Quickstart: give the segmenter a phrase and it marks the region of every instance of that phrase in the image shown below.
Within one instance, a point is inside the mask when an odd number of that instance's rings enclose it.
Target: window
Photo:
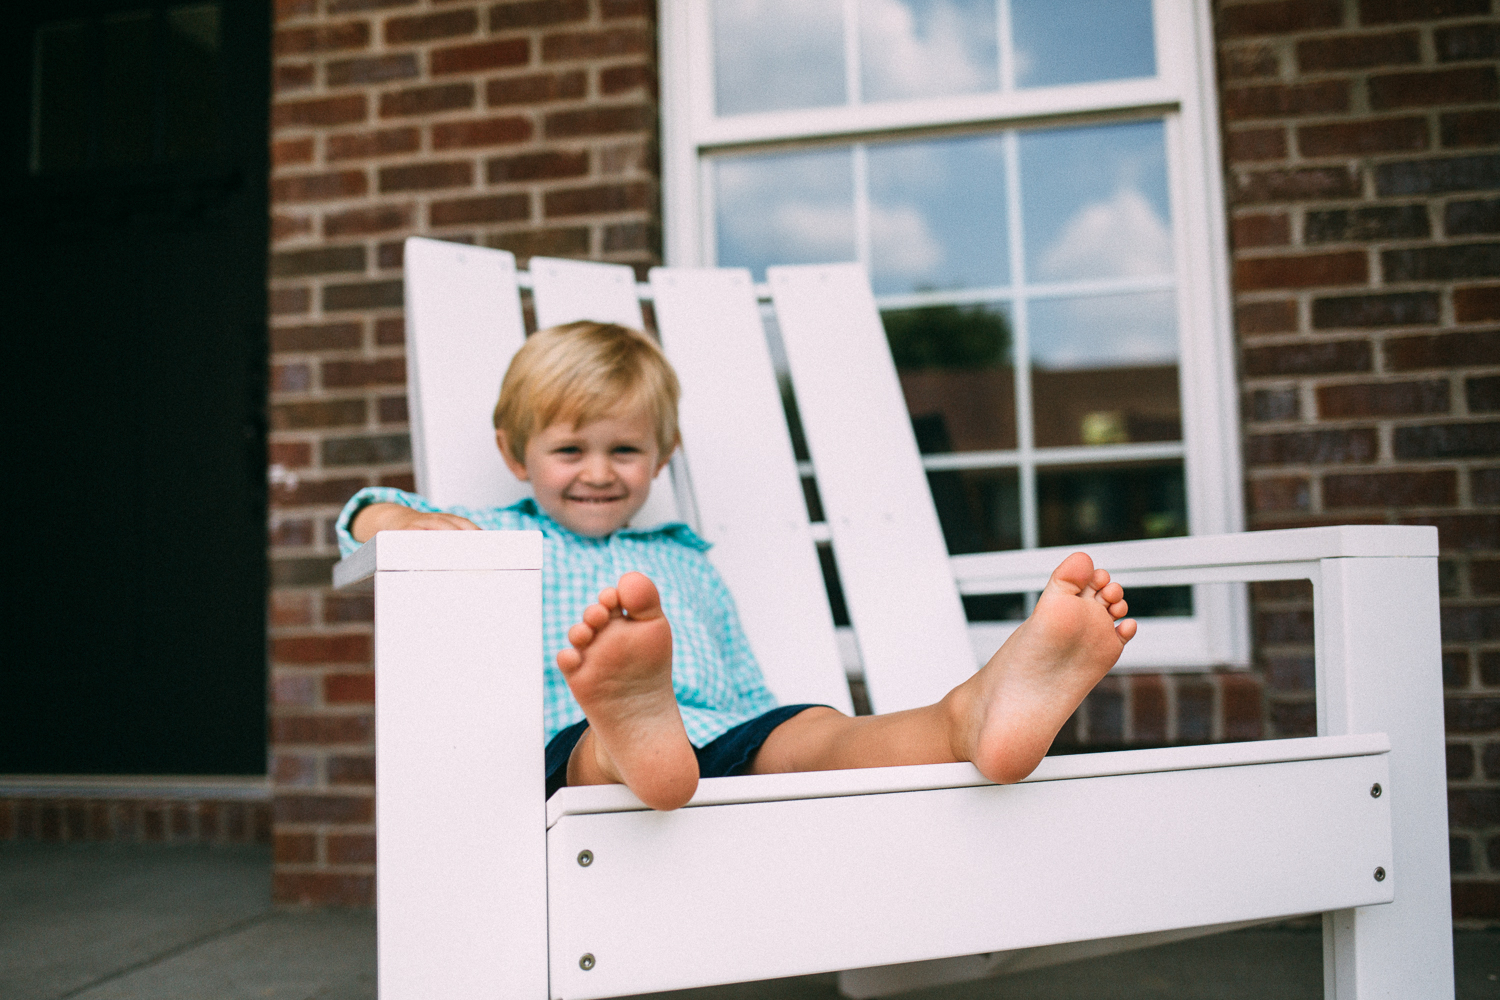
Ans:
[[[666,254],[670,264],[747,266],[762,281],[766,265],[858,260],[869,269],[950,551],[963,553],[1239,530],[1243,525],[1208,3],[1201,0],[692,0],[662,6]],[[1235,588],[1206,586],[1133,590],[1134,611],[1162,619],[1129,649],[1129,662],[1140,667],[1191,667],[1246,659],[1243,598]],[[1024,594],[968,600],[976,647],[991,650],[1027,607]]]

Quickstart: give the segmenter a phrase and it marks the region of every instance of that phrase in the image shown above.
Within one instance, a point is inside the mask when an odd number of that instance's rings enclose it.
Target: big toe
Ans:
[[[1054,571],[1049,582],[1063,585],[1072,593],[1077,594],[1082,592],[1091,585],[1095,570],[1091,558],[1084,552],[1075,552],[1068,556]]]
[[[660,596],[653,582],[646,576],[638,572],[631,572],[624,575],[617,585],[621,605],[632,619],[649,619],[661,614]]]

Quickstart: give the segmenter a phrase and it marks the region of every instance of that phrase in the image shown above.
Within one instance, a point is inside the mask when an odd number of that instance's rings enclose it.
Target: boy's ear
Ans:
[[[523,482],[530,481],[525,466],[515,460],[508,445],[508,439],[504,430],[496,429],[496,442],[504,463],[511,473],[519,480]]]
[[[681,446],[681,439],[680,433],[672,446],[659,460],[658,464],[653,472],[653,478],[661,472],[669,463],[671,458]]]

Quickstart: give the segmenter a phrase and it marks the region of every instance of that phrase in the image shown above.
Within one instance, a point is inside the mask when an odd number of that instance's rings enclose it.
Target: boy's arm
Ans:
[[[390,530],[481,530],[472,521],[455,514],[422,511],[394,503],[373,503],[360,509],[350,522],[349,530],[356,541],[363,543],[379,531]]]
[[[468,530],[477,527],[471,520],[442,510],[417,494],[388,487],[365,487],[350,498],[334,522],[341,556],[348,556],[378,531],[391,529]],[[426,522],[419,524],[408,523],[411,518],[441,515],[441,523]]]

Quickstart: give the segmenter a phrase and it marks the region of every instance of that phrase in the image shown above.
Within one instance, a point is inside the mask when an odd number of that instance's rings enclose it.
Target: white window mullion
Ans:
[[[859,26],[859,0],[843,0],[843,11],[845,70],[846,93],[848,105],[855,106],[862,104],[862,77]]]
[[[871,211],[869,193],[867,147],[862,143],[856,143],[852,148],[853,192],[853,212],[856,257],[869,273],[872,269],[871,232]]]
[[[700,248],[698,258],[702,265],[708,267],[717,266],[716,192],[714,162],[712,158],[704,157],[699,160],[697,173],[698,185],[701,200],[698,221]],[[667,263],[677,266],[693,266],[670,258]]]
[[[1012,129],[1004,134],[1004,147],[1008,252],[1011,268],[1011,284],[1015,294],[1011,304],[1012,347],[1014,371],[1021,531],[1023,548],[1036,548],[1039,544],[1039,532],[1032,420],[1027,280],[1024,262],[1024,242],[1018,134]]]
[[[1015,90],[1015,62],[1013,52],[1010,0],[997,0],[997,22],[999,77],[1001,92],[1006,93]]]
[[[818,140],[888,131],[950,127],[978,127],[1065,118],[1076,121],[1081,111],[1102,121],[1129,116],[1152,116],[1178,108],[1181,98],[1178,89],[1166,81],[1154,78],[1008,91],[1000,91],[751,113],[711,118],[697,134],[700,147],[711,149],[798,140]]]

